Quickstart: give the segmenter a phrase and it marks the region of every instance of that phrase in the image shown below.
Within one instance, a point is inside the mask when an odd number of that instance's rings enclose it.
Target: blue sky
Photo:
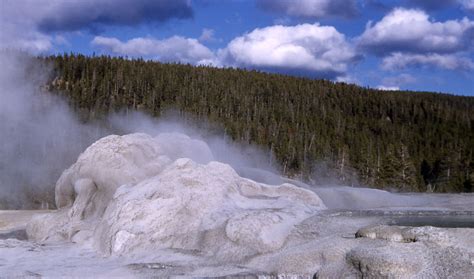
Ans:
[[[92,53],[146,58],[158,61],[213,65],[219,67],[236,67],[355,83],[365,86],[387,89],[404,89],[422,91],[431,91],[474,96],[474,0],[402,0],[398,1],[364,0],[134,0],[0,0],[0,46],[19,48],[35,54],[45,54],[71,52],[88,54]]]

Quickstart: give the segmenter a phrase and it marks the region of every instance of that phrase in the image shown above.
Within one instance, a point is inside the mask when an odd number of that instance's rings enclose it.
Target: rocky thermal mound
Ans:
[[[326,207],[315,193],[289,184],[270,186],[241,177],[228,165],[213,161],[212,153],[204,142],[192,139],[182,134],[162,134],[155,138],[144,134],[131,134],[123,136],[108,136],[96,142],[81,154],[76,163],[63,173],[56,185],[56,203],[59,209],[56,213],[36,217],[28,224],[27,231],[29,238],[38,241],[60,241],[64,240],[91,245],[104,255],[146,255],[158,249],[168,248],[199,252],[204,256],[214,257],[222,262],[238,261],[246,257],[276,250],[282,247],[294,226]]]
[[[87,273],[105,277],[112,276],[164,277],[180,275],[201,277],[258,275],[286,277],[297,276],[308,278],[474,278],[474,228],[450,228],[390,226],[381,215],[345,215],[341,208],[365,209],[370,213],[374,204],[382,214],[391,213],[390,205],[400,211],[402,205],[422,205],[423,210],[438,209],[447,210],[451,208],[472,210],[472,196],[464,195],[410,197],[376,190],[347,188],[325,188],[309,190],[286,183],[264,184],[242,177],[229,165],[214,161],[212,152],[206,143],[181,134],[169,133],[152,137],[146,134],[112,135],[99,140],[83,152],[75,163],[61,175],[56,185],[56,203],[59,210],[33,216],[26,227],[28,242],[12,239],[0,240],[0,252],[6,257],[0,264],[0,273],[15,276],[82,276]],[[15,218],[6,213],[0,216],[0,223]],[[261,171],[245,170],[254,177],[265,175]],[[329,209],[325,205],[314,191],[321,195]],[[282,178],[273,181],[292,181]],[[44,259],[38,264],[38,258]]]

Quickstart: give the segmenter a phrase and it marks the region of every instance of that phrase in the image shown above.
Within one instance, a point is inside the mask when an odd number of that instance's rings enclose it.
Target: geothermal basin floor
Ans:
[[[431,277],[474,278],[474,211],[449,211],[384,209],[382,210],[325,210],[296,226],[284,247],[275,252],[257,255],[239,263],[218,262],[202,257],[198,251],[184,251],[169,249],[150,251],[150,256],[145,258],[132,258],[121,256],[101,257],[90,247],[77,245],[73,243],[50,243],[44,244],[27,241],[24,232],[27,223],[34,214],[44,214],[52,211],[17,210],[0,211],[0,273],[2,277],[167,277],[171,276],[200,277],[233,276],[237,277],[256,276],[292,276],[297,275],[309,278],[315,276],[319,278],[359,278],[363,276],[375,278],[393,275],[403,278]],[[399,232],[398,228],[407,228],[411,219],[414,226],[421,225],[412,241],[398,238]],[[428,225],[442,225],[442,221],[449,225],[453,224],[461,228],[439,228]],[[368,233],[358,232],[362,228],[368,228]]]

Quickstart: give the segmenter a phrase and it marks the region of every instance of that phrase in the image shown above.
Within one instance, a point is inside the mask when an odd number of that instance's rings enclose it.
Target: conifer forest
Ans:
[[[173,109],[186,116],[209,121],[221,127],[227,136],[238,142],[255,144],[268,151],[269,160],[279,164],[286,175],[319,184],[331,182],[343,185],[356,186],[360,185],[396,191],[437,192],[472,192],[474,180],[474,98],[427,92],[383,91],[350,84],[258,72],[253,70],[172,64],[117,57],[66,54],[38,58],[52,66],[53,71],[45,88],[65,97],[84,122],[97,119],[111,112],[137,110],[159,117],[166,110]]]

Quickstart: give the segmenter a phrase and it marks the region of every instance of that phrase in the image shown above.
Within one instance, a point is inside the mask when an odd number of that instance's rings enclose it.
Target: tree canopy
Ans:
[[[357,183],[373,187],[405,191],[471,192],[474,178],[473,168],[474,132],[474,98],[429,92],[383,91],[350,84],[264,73],[249,70],[177,64],[167,64],[139,59],[130,59],[117,57],[65,54],[41,58],[45,62],[52,64],[55,71],[47,88],[67,97],[71,105],[86,121],[118,110],[141,110],[158,117],[165,109],[174,108],[198,118],[205,118],[222,126],[227,134],[235,140],[259,145],[267,148],[280,164],[287,175],[311,179],[318,183],[323,176],[336,177],[342,185]],[[326,167],[321,168],[322,161]]]

